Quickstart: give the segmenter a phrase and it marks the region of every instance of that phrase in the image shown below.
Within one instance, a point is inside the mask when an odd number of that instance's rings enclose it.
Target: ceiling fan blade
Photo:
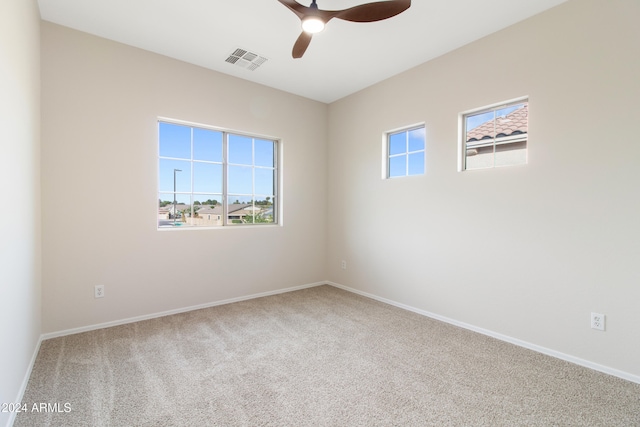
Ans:
[[[303,31],[296,41],[293,48],[292,53],[293,58],[301,58],[304,54],[310,43],[313,35]]]
[[[278,0],[280,3],[284,5],[292,11],[301,19],[308,13],[310,8],[306,6],[304,6],[294,0]]]
[[[353,22],[372,22],[387,19],[399,14],[409,8],[411,4],[411,0],[390,0],[364,4],[340,11],[336,11],[332,13],[332,17]]]
[[[383,20],[394,16],[404,11],[409,8],[411,4],[411,0],[387,0],[368,3],[342,10],[333,11],[319,10],[315,0],[313,0],[309,7],[303,5],[294,0],[277,0],[282,4],[292,11],[304,22],[306,18],[317,17],[325,24],[334,17],[343,20],[355,22],[371,22]],[[312,34],[303,31],[296,41],[293,47],[292,54],[293,58],[301,58],[307,49],[312,39]]]

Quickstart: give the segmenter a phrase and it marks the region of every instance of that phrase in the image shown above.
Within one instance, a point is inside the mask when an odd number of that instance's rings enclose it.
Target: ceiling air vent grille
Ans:
[[[229,63],[234,64],[243,68],[253,71],[267,61],[267,58],[261,56],[255,53],[250,52],[246,50],[238,48],[234,51],[227,57],[225,61]]]

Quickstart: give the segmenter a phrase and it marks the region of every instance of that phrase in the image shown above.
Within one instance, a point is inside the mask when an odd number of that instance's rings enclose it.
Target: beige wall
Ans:
[[[575,0],[329,105],[329,200],[341,209],[329,209],[328,278],[336,283],[477,327],[636,376],[640,375],[640,271],[637,264],[640,251],[640,192],[638,121],[640,114],[640,26],[640,2],[633,0]],[[457,172],[458,112],[529,95],[530,109],[528,165],[490,170]],[[427,172],[424,176],[390,180],[381,180],[381,139],[384,131],[426,121],[427,139]],[[590,329],[590,311],[607,315],[607,332]],[[348,270],[340,269],[341,259],[347,260]]]
[[[0,403],[16,402],[30,365],[41,332],[40,317],[40,195],[39,153],[40,147],[40,124],[39,14],[35,0],[3,0],[0,4],[0,130],[0,180],[2,188],[2,200],[10,209],[2,209],[3,214],[0,220],[0,336],[2,340],[0,356]],[[11,414],[0,411],[0,425],[7,425]]]
[[[326,105],[63,27],[42,22],[43,245],[43,332],[54,332],[313,283],[325,279],[326,218],[323,205],[326,198]],[[156,119],[161,116],[280,138],[284,147],[283,218],[285,226],[209,230],[157,231],[157,150]],[[94,300],[93,291],[96,284],[105,285],[105,298]],[[119,204],[127,211],[114,216]]]

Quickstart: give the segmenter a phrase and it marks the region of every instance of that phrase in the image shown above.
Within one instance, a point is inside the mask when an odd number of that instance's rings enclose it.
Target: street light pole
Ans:
[[[174,190],[173,195],[174,193],[174,198],[173,205],[174,209],[173,214],[174,218],[173,219],[174,224],[172,225],[176,226],[176,213],[177,215],[176,208],[176,172],[180,172],[183,170],[178,169],[174,169],[173,172],[173,176],[174,180],[173,184],[174,184],[173,188]]]

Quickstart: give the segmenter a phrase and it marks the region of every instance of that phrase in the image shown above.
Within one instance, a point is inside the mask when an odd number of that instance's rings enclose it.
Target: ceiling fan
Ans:
[[[310,6],[304,6],[294,0],[277,0],[292,11],[301,19],[303,31],[295,42],[292,52],[293,58],[301,58],[309,45],[313,34],[322,31],[327,22],[334,18],[340,19],[353,22],[372,22],[387,19],[399,14],[410,7],[411,0],[391,0],[368,3],[341,10],[332,11],[319,9],[315,0],[313,0]]]

